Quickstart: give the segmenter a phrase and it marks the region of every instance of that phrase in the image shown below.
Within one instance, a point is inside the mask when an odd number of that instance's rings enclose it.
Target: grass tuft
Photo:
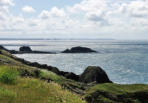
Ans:
[[[0,88],[0,101],[1,99],[0,103],[2,101],[6,101],[3,103],[14,103],[14,99],[16,98],[16,93],[9,90],[8,89]]]
[[[1,66],[0,69],[0,82],[2,82],[8,84],[15,84],[17,80],[19,74],[17,70],[14,68],[9,67],[5,66]]]

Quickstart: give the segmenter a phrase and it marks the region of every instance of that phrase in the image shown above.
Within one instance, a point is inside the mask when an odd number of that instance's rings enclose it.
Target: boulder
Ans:
[[[96,82],[97,83],[111,83],[111,82],[108,77],[106,73],[102,68],[95,66],[88,66],[85,70],[80,76],[80,81],[86,83]]]
[[[72,47],[71,49],[67,49],[62,52],[63,53],[89,53],[96,52],[96,51],[86,47],[82,47],[78,46],[79,47]]]
[[[24,51],[27,52],[25,51],[30,52],[32,51],[30,47],[28,46],[23,46],[21,47],[20,47],[19,51]]]

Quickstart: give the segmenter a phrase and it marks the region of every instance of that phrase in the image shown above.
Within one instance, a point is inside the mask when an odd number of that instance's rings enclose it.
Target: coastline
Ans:
[[[147,100],[148,92],[148,85],[144,84],[139,84],[123,85],[109,82],[105,83],[94,82],[97,80],[94,78],[88,83],[77,81],[73,79],[73,80],[70,78],[64,78],[67,77],[60,74],[64,73],[67,75],[71,74],[73,78],[76,75],[73,73],[66,72],[60,71],[55,67],[44,65],[42,65],[38,63],[32,63],[23,59],[18,58],[11,54],[6,51],[4,50],[6,49],[0,49],[0,68],[3,68],[3,66],[9,67],[10,66],[17,69],[19,72],[21,77],[18,78],[35,78],[48,83],[50,84],[52,82],[56,83],[62,86],[62,88],[64,88],[71,91],[73,93],[75,93],[85,99],[87,103],[119,103],[117,102],[124,103],[147,103],[148,99]],[[95,67],[93,67],[94,69],[92,69],[89,70],[89,68],[93,68],[92,67],[88,67],[88,69],[89,71],[85,73],[87,74],[88,73],[89,75],[88,79],[84,76],[85,80],[90,80],[91,74],[92,76],[96,75],[97,77],[98,73],[97,74],[92,74],[93,72],[95,69],[96,68],[96,70],[102,70]],[[99,80],[103,78],[99,76],[100,79]],[[81,103],[79,102],[74,102],[77,103]],[[92,70],[92,72],[90,72],[90,70]],[[2,86],[4,85],[2,84],[1,84]]]

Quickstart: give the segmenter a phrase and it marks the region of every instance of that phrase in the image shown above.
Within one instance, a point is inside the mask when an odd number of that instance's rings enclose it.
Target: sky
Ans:
[[[95,39],[99,38],[118,39],[148,39],[148,0],[0,0],[0,38],[86,38]]]

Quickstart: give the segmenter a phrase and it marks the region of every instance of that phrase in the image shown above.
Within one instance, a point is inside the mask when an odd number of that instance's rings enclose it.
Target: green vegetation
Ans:
[[[148,85],[140,84],[124,85],[112,83],[107,83],[105,84],[100,84],[93,87],[88,90],[86,95],[85,96],[86,100],[90,102],[91,103],[99,103],[97,102],[104,103],[146,103],[148,102],[148,98],[145,96],[148,96]]]
[[[13,92],[7,89],[5,89],[1,87],[0,88],[0,103],[8,103],[12,103],[12,102],[16,97],[16,93]],[[5,101],[6,102],[4,102],[4,101]]]
[[[46,70],[42,70],[41,69],[39,78],[44,78],[46,80],[50,80],[55,82],[56,83],[57,83],[62,86],[62,87],[67,89],[78,94],[82,94],[80,95],[84,94],[84,89],[88,88],[87,87],[87,85],[82,83],[77,82],[69,79],[64,78],[66,77],[60,76],[52,72]]]
[[[122,94],[128,93],[132,93],[140,91],[148,90],[148,85],[142,84],[131,84],[133,85],[130,84],[124,85],[112,83],[106,83],[104,84],[100,84],[95,86],[88,90],[88,93],[91,93],[95,91],[102,91],[117,95]]]
[[[15,84],[18,77],[18,71],[17,70],[7,66],[1,66],[0,69],[0,82],[2,82],[8,84]]]
[[[37,79],[29,78],[19,78],[17,83],[14,85],[9,85],[2,83],[0,83],[0,86],[6,89],[0,89],[0,103],[85,103],[85,101],[82,101],[80,97],[75,94],[72,93],[67,90],[63,90],[60,85],[57,84],[52,82],[50,83],[45,82]]]
[[[41,70],[40,75],[41,79],[42,78],[48,79],[49,77],[52,81],[61,82],[59,81],[65,78],[60,76],[59,76],[56,74],[52,72],[45,70]]]
[[[2,54],[0,54],[0,103],[87,103],[83,100],[82,100],[80,96],[68,90],[71,90],[75,92],[73,88],[74,86],[76,89],[79,88],[79,83],[69,80],[50,71],[45,70],[38,68],[29,66],[24,64],[19,61],[15,60],[16,57],[7,52],[3,50],[0,50]],[[38,75],[34,72],[38,70],[39,71],[39,75],[37,76]],[[68,86],[72,89],[67,90]],[[47,82],[46,81],[46,80],[52,80]]]

